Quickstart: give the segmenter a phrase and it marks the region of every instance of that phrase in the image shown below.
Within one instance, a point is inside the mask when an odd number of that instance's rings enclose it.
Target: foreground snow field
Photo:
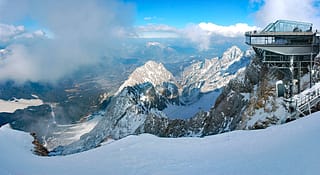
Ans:
[[[33,146],[31,145],[32,139],[29,134],[13,130],[6,126],[0,128],[0,148],[1,152],[0,161],[0,175],[19,174],[33,174],[31,175],[53,174],[149,174],[234,174],[320,174],[320,112],[284,125],[274,126],[263,130],[245,131],[237,131],[201,138],[161,138],[151,135],[145,134],[137,136],[130,136],[92,150],[67,156],[55,157],[41,157],[34,155],[30,152]]]

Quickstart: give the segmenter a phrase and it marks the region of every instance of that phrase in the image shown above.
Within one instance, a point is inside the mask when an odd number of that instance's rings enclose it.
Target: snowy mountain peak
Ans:
[[[206,93],[222,87],[226,85],[230,80],[236,76],[236,72],[250,62],[247,61],[243,62],[239,61],[243,58],[244,53],[236,46],[232,46],[232,47],[226,50],[221,58],[216,57],[211,59],[207,59],[193,63],[192,65],[186,68],[183,73],[184,77],[182,77],[182,86],[189,88],[196,88],[200,89],[200,92]],[[249,60],[249,56],[248,58],[245,60]]]
[[[160,85],[165,82],[170,82],[176,84],[176,81],[174,77],[171,72],[170,72],[164,67],[162,63],[158,63],[154,61],[148,61],[142,66],[137,68],[121,86],[118,91],[118,93],[123,89],[126,87],[144,83],[149,82],[153,85],[156,86],[156,85]]]
[[[223,57],[229,56],[231,58],[235,58],[242,54],[243,54],[240,48],[236,46],[232,46],[223,53]]]
[[[234,62],[238,61],[243,57],[243,53],[240,48],[237,47],[237,46],[233,46],[231,47],[224,52],[222,57],[221,59],[221,63],[226,66],[233,64]]]

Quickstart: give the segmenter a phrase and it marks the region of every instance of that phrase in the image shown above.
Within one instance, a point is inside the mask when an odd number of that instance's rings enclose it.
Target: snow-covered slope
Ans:
[[[158,97],[150,94],[156,94],[153,86],[150,82],[132,87],[125,87],[118,96],[114,97],[106,109],[106,112],[102,118],[97,124],[90,132],[86,134],[81,136],[80,139],[68,145],[60,147],[55,148],[52,154],[63,154],[63,155],[76,153],[97,147],[103,141],[108,138],[119,139],[124,138],[124,137],[135,133],[138,128],[145,122],[146,118],[150,115],[156,115],[162,117],[159,111],[156,110],[156,106],[160,104],[152,99],[154,98],[158,99]]]
[[[35,175],[46,174],[75,174],[79,175],[84,174],[138,174],[140,175],[147,174],[236,174],[240,175],[255,174],[273,175],[274,174],[281,175],[320,174],[319,160],[320,150],[320,141],[318,138],[320,118],[319,112],[289,123],[284,125],[274,126],[263,130],[243,131],[237,131],[201,138],[161,138],[146,134],[135,136],[129,136],[125,138],[86,152],[67,156],[55,157],[39,157],[31,153],[32,145],[31,146],[32,138],[28,134],[21,132],[12,130],[7,126],[0,128],[0,148],[1,152],[0,161],[0,175],[23,174],[31,174]]]
[[[91,131],[97,124],[101,119],[103,116],[105,112],[104,111],[100,111],[96,113],[91,115],[87,116],[87,121],[75,124],[63,125],[58,125],[55,123],[48,126],[48,132],[46,136],[44,138],[45,143],[44,146],[50,151],[54,148],[60,145],[61,146],[67,145],[80,139],[81,136]]]
[[[188,119],[194,116],[200,111],[209,111],[212,107],[214,104],[216,100],[221,93],[222,90],[220,89],[216,89],[216,90],[202,95],[200,99],[193,103],[189,105],[173,105],[169,104],[162,112],[163,112],[168,116],[173,119]]]

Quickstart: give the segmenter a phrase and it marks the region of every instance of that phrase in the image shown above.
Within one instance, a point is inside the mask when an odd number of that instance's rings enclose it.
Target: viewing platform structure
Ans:
[[[320,45],[320,34],[317,30],[313,32],[312,23],[294,21],[284,20],[277,20],[277,21],[268,25],[261,31],[251,31],[245,33],[245,43],[251,46],[259,57],[262,59],[262,62],[273,68],[289,70],[290,71],[281,71],[287,74],[286,77],[290,77],[290,81],[284,82],[284,84],[277,84],[277,89],[287,89],[286,95],[288,93],[292,103],[298,100],[293,100],[293,95],[301,93],[301,75],[309,73],[310,77],[310,88],[317,82],[313,82],[313,74],[319,74],[319,70],[316,70],[315,61],[315,57],[319,55]],[[310,101],[303,101],[299,100],[298,108],[296,110],[305,111],[303,102],[310,104]],[[311,98],[298,97],[304,99],[313,99],[312,102],[319,101]],[[282,93],[277,92],[278,96],[284,96],[284,92]],[[297,93],[292,89],[298,89]],[[318,94],[314,98],[318,98]]]
[[[263,58],[263,62],[285,68],[292,66],[292,65],[288,65],[293,62],[294,67],[300,67],[300,63],[305,67],[308,65],[313,64],[313,60],[319,52],[319,39],[320,33],[312,31],[312,24],[310,23],[292,21],[284,20],[278,20],[274,23],[271,23],[264,29],[260,32],[255,31],[245,32],[246,44],[252,46],[255,51],[259,56]]]

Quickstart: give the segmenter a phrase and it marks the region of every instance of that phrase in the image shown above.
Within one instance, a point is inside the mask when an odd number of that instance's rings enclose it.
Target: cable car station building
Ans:
[[[284,20],[278,20],[275,22],[270,24],[260,32],[255,31],[245,32],[246,44],[252,46],[257,55],[262,59],[263,63],[267,64],[271,67],[276,68],[290,70],[291,73],[292,83],[296,80],[298,81],[298,94],[300,91],[300,79],[302,70],[307,70],[310,74],[310,79],[311,81],[311,69],[313,68],[314,62],[315,57],[319,54],[319,39],[320,33],[313,31],[312,27],[312,23],[301,22]],[[312,85],[310,81],[310,86]]]
[[[261,58],[263,63],[266,64],[270,68],[281,71],[286,79],[279,80],[276,84],[277,97],[285,97],[284,100],[287,105],[290,112],[294,117],[305,114],[307,112],[311,113],[311,108],[319,103],[320,103],[320,63],[318,58],[320,47],[320,33],[313,31],[312,23],[283,20],[277,20],[277,21],[268,25],[260,32],[255,31],[245,32],[245,42],[253,48],[259,58]],[[303,90],[301,87],[301,76],[307,74],[309,72],[310,88],[303,91],[303,93],[299,93]]]

